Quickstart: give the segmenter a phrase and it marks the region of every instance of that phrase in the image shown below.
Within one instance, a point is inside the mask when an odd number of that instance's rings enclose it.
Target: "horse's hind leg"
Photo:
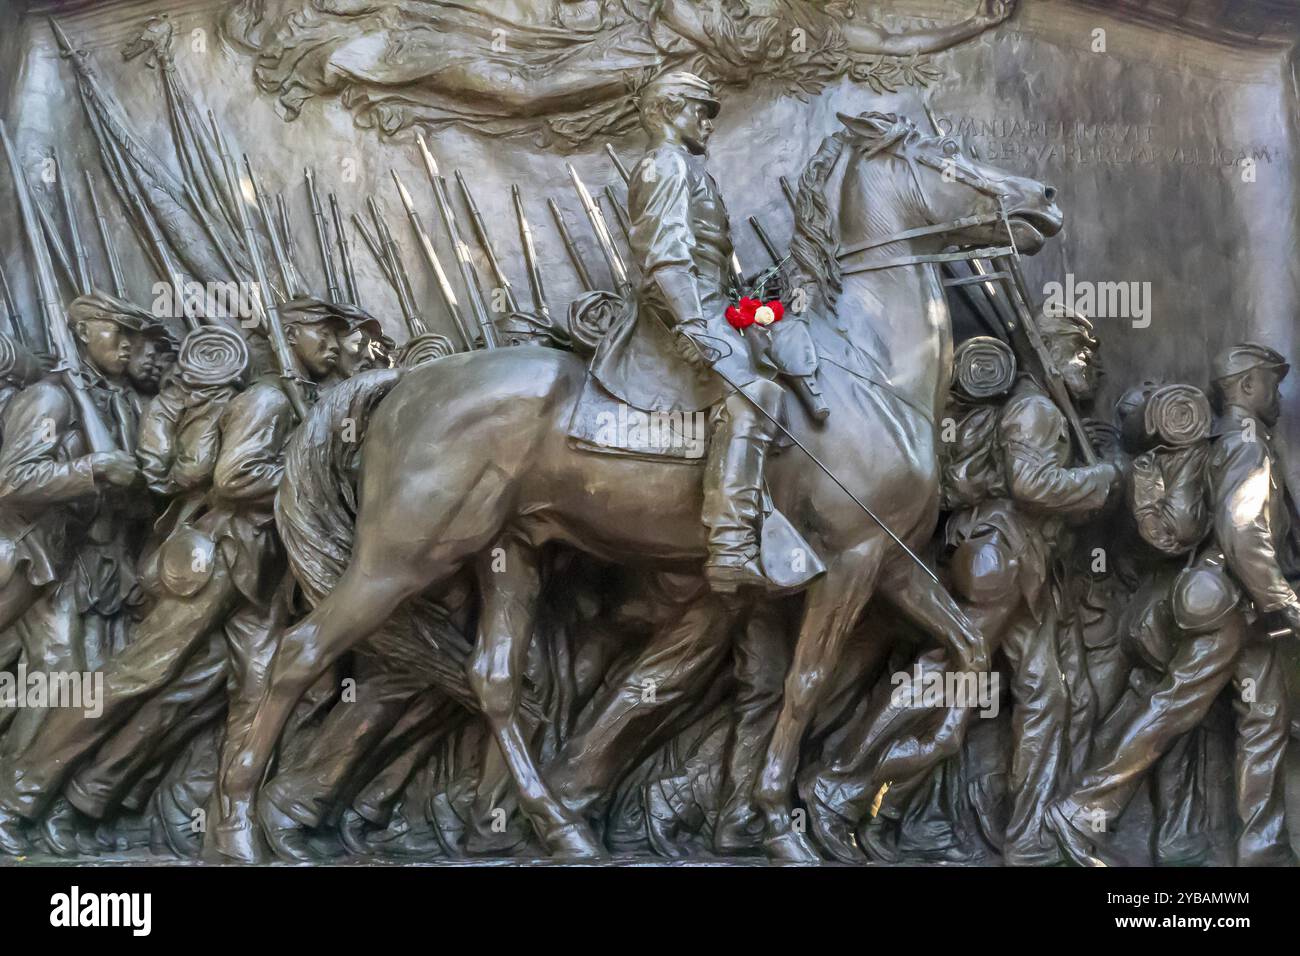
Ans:
[[[872,595],[885,548],[884,540],[877,538],[839,556],[825,576],[810,587],[805,611],[789,675],[785,683],[783,704],[755,792],[755,801],[767,820],[765,847],[774,859],[817,863],[821,858],[801,828],[795,829],[791,804],[793,785],[804,735],[823,696],[847,636]]]
[[[341,655],[382,625],[400,603],[427,584],[425,576],[397,575],[372,577],[359,572],[355,559],[330,595],[306,617],[281,635],[260,703],[246,731],[238,738],[227,739],[223,747],[219,778],[224,797],[218,808],[220,818],[215,824],[224,837],[213,841],[215,853],[255,863],[266,855],[260,841],[255,836],[252,805],[257,788],[261,786],[281,734],[296,704],[313,684]]]
[[[477,645],[468,663],[468,678],[518,789],[520,805],[552,855],[581,858],[599,858],[605,854],[590,828],[568,812],[552,795],[541,776],[527,744],[519,714],[522,680],[535,623],[540,587],[538,555],[532,547],[509,534],[481,556],[477,573],[482,601]]]

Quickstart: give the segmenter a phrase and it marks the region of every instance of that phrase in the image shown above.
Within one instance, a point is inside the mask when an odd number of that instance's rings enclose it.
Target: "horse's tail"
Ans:
[[[353,546],[356,512],[356,471],[366,427],[376,406],[399,381],[404,369],[384,369],[361,373],[334,386],[310,411],[287,445],[285,469],[275,508],[277,527],[288,554],[291,569],[313,607],[331,591],[348,566]]]

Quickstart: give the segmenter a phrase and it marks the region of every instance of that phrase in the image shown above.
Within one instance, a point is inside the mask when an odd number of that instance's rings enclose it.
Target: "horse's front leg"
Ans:
[[[804,615],[789,674],[786,679],[782,706],[755,793],[755,801],[765,818],[767,835],[763,845],[772,859],[817,863],[821,858],[801,828],[795,828],[792,815],[792,792],[802,741],[840,657],[845,639],[872,595],[886,547],[883,539],[874,537],[857,548],[842,553],[833,561],[826,574],[809,588]]]
[[[521,683],[533,634],[540,590],[539,558],[532,546],[509,534],[481,556],[477,573],[482,599],[477,645],[467,665],[470,683],[518,789],[520,805],[549,851],[556,856],[576,858],[599,858],[606,855],[589,826],[567,811],[552,795],[535,764],[525,736],[519,714]]]

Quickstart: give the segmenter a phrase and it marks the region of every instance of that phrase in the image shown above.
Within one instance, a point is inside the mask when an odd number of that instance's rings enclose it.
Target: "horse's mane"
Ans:
[[[790,251],[802,287],[816,289],[826,310],[832,310],[842,289],[841,271],[836,255],[840,238],[838,220],[832,215],[825,193],[825,186],[845,146],[846,136],[842,131],[826,137],[800,176],[795,202],[795,225]]]
[[[892,147],[901,140],[917,134],[911,120],[894,113],[868,112],[859,117],[854,129],[843,129],[826,137],[801,174],[795,201],[795,227],[790,250],[801,284],[820,294],[822,307],[832,312],[842,289],[842,277],[837,255],[840,239],[838,218],[833,214],[826,197],[826,185],[849,139],[867,146],[870,155]]]

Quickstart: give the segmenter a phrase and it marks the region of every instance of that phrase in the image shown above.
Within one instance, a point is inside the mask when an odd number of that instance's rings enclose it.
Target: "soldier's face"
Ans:
[[[131,346],[127,369],[127,375],[138,390],[150,393],[157,391],[164,370],[163,353],[158,346],[157,340],[150,336],[136,334],[129,337]]]
[[[131,344],[124,330],[115,323],[104,320],[91,320],[78,323],[77,328],[78,337],[85,347],[87,356],[97,369],[104,374],[111,377],[122,376],[126,371],[130,360]]]
[[[713,131],[713,122],[709,115],[709,105],[698,101],[688,100],[683,108],[677,115],[672,124],[677,131],[683,143],[692,154],[701,155],[706,152],[708,141]]]
[[[1280,417],[1280,389],[1281,377],[1276,370],[1267,368],[1255,368],[1250,371],[1243,382],[1243,392],[1249,402],[1249,409],[1260,421],[1269,426],[1275,425]]]
[[[313,379],[319,380],[328,375],[337,365],[340,353],[338,329],[334,323],[328,322],[292,324],[286,332],[296,356]]]
[[[1096,394],[1100,370],[1095,353],[1081,337],[1070,335],[1057,335],[1049,343],[1049,349],[1071,395],[1077,402],[1089,402]]]

